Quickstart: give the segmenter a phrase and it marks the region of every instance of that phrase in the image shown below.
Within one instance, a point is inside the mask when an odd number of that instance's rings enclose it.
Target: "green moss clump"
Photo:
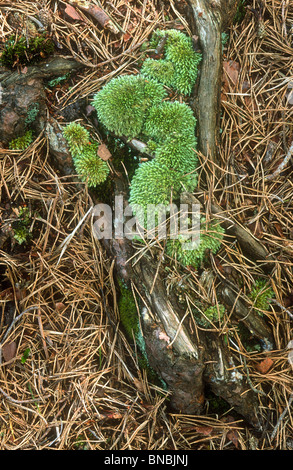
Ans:
[[[95,141],[94,143],[90,143],[83,148],[81,153],[77,155],[73,158],[75,168],[82,181],[86,181],[89,187],[94,187],[105,181],[109,173],[109,168],[106,162],[101,159],[97,154],[98,149],[98,145]]]
[[[153,80],[148,80],[141,75],[127,75],[115,78],[106,84],[94,97],[93,104],[97,111],[99,120],[112,132],[119,136],[125,136],[130,139],[138,136],[141,132],[149,109],[153,106],[159,105],[166,94],[165,90],[160,84]]]
[[[141,164],[135,172],[131,182],[129,202],[135,215],[136,215],[141,225],[145,227],[148,205],[160,206],[161,205],[166,206],[171,203],[172,193],[174,198],[177,197],[181,188],[180,179],[177,172],[167,167],[162,165],[154,159],[154,160]],[[158,209],[154,207],[150,209],[156,213]]]
[[[189,190],[193,190],[197,183],[197,177],[195,170],[197,163],[197,158],[193,150],[196,146],[196,140],[194,134],[196,120],[193,115],[192,111],[185,103],[173,102],[164,102],[158,106],[153,106],[150,110],[143,129],[143,134],[149,138],[148,145],[151,146],[155,156],[154,160],[143,164],[137,169],[131,182],[130,197],[129,201],[136,213],[135,207],[140,206],[146,210],[149,204],[157,205],[161,204],[166,206],[177,197],[182,189]],[[192,175],[187,174],[194,171]]]
[[[164,100],[167,96],[163,85],[171,86],[185,95],[190,94],[196,80],[198,67],[201,56],[193,50],[191,39],[183,33],[177,30],[160,31],[156,30],[151,39],[151,47],[156,47],[163,39],[164,43],[164,58],[159,60],[146,59],[139,75],[122,76],[113,79],[96,94],[93,101],[100,121],[110,132],[114,132],[118,136],[125,136],[129,139],[140,138],[147,143],[148,148],[154,159],[141,164],[135,171],[131,180],[129,202],[141,225],[145,227],[150,209],[157,222],[160,210],[179,199],[182,190],[193,192],[197,183],[197,165],[195,128],[196,120],[191,109],[187,104],[177,101],[169,102]],[[186,239],[168,240],[166,247],[167,254],[176,258],[184,265],[199,266],[207,248],[216,253],[223,239],[223,228],[210,226],[214,233],[202,234],[200,246],[193,249],[187,250],[185,245]]]
[[[194,248],[192,246],[193,242],[186,240],[186,237],[182,236],[174,240],[168,240],[166,244],[166,254],[175,259],[184,266],[192,266],[199,269],[201,263],[205,256],[205,253],[207,249],[214,253],[216,253],[220,247],[224,236],[224,229],[215,221],[210,223],[207,228],[201,228],[205,225],[205,221],[203,218],[201,221],[200,240],[199,245]]]
[[[144,132],[150,139],[156,143],[155,154],[156,160],[162,165],[179,171],[182,175],[191,172],[195,171],[198,161],[194,149],[196,149],[197,143],[195,136],[195,130],[196,120],[190,107],[185,104],[175,101],[173,102],[163,102],[160,106],[152,108],[146,121],[144,128]]]
[[[63,134],[67,141],[72,155],[74,157],[82,153],[83,148],[89,144],[90,139],[90,135],[87,129],[85,129],[81,124],[74,122],[70,122],[63,130]]]
[[[21,245],[28,242],[31,237],[31,233],[29,230],[30,221],[29,210],[27,207],[24,207],[19,209],[19,217],[17,221],[13,223],[13,226],[14,238],[19,245]]]
[[[10,149],[15,150],[25,150],[33,141],[33,135],[31,130],[28,130],[24,135],[10,141],[9,146]]]
[[[184,103],[176,101],[171,102],[165,101],[158,106],[151,108],[143,130],[144,133],[151,138],[157,141],[165,140],[167,136],[170,138],[178,138],[183,139],[191,134],[194,135],[194,131],[196,123],[196,120],[190,107]]]
[[[199,61],[201,61],[201,54],[194,51],[191,38],[187,36],[183,33],[174,29],[165,31],[161,30],[156,30],[153,35],[150,43],[151,47],[156,48],[161,40],[166,37],[167,38],[164,46],[165,60],[173,65],[174,71],[172,83],[172,87],[174,88],[184,95],[190,95],[197,78]]]
[[[53,53],[55,48],[53,41],[44,34],[40,35],[29,39],[27,44],[27,38],[23,36],[18,37],[14,36],[7,40],[4,46],[0,60],[3,66],[12,68],[21,65],[26,65],[37,62],[42,59],[44,59]]]
[[[154,79],[158,81],[166,86],[171,87],[174,81],[174,75],[175,71],[172,63],[163,59],[159,60],[152,59],[148,57],[144,62],[141,70],[141,74],[147,78]]]
[[[257,311],[259,315],[263,315],[262,311],[266,311],[269,309],[270,301],[275,295],[273,289],[270,287],[265,279],[257,279],[249,294],[248,295],[249,299],[253,302],[253,308]]]
[[[89,132],[82,126],[78,123],[73,122],[64,127],[63,134],[67,141],[71,152],[75,168],[81,180],[87,183],[89,187],[94,187],[105,181],[109,173],[109,168],[106,162],[99,157],[97,153],[99,145],[95,142],[91,142]]]
[[[198,165],[198,160],[195,151],[197,144],[196,138],[192,135],[189,135],[185,139],[168,137],[160,144],[157,144],[155,152],[155,156],[157,161],[166,166],[175,170],[180,171],[181,174],[185,174],[193,172],[194,180],[194,186],[190,189],[193,190],[197,183],[197,173],[195,173],[196,169]]]
[[[194,311],[194,315],[198,324],[203,327],[206,328],[212,328],[214,323],[214,325],[219,323],[223,318],[225,311],[225,307],[221,304],[217,304],[219,305],[210,306],[206,309],[203,311],[203,315],[199,310],[195,312]]]
[[[132,293],[130,289],[128,289],[120,280],[119,284],[120,296],[119,294],[118,306],[120,315],[120,319],[123,326],[128,337],[128,339],[132,340],[137,337],[140,333],[140,328],[138,314],[136,304]]]

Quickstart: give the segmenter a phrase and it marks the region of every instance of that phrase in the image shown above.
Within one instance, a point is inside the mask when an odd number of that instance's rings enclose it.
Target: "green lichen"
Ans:
[[[45,34],[41,34],[37,36],[29,39],[23,36],[18,37],[14,36],[10,37],[6,42],[0,58],[2,65],[12,68],[38,62],[40,60],[46,58],[54,52],[55,47],[52,39]]]
[[[139,319],[136,304],[131,290],[127,287],[119,280],[119,287],[120,293],[118,302],[118,306],[120,317],[121,322],[129,340],[137,339],[141,334],[140,330]]]
[[[152,368],[149,363],[145,345],[145,341],[140,328],[139,318],[136,303],[132,293],[131,289],[126,286],[124,282],[118,280],[119,293],[118,304],[118,308],[120,316],[120,320],[128,339],[131,343],[134,342],[138,347],[138,363],[140,368],[145,370],[149,379],[154,383],[156,383],[166,390],[166,385]]]
[[[13,150],[25,150],[33,141],[33,134],[31,130],[28,130],[24,135],[10,141],[9,144],[9,148]]]
[[[65,81],[70,77],[71,73],[72,72],[68,72],[68,73],[62,76],[57,77],[53,79],[49,80],[47,84],[49,88],[53,88],[61,83]]]
[[[156,144],[156,148],[154,153],[157,161],[161,163],[161,164],[178,171],[183,175],[192,172],[194,177],[194,186],[189,189],[193,190],[197,183],[197,173],[195,173],[198,164],[198,160],[195,151],[197,144],[195,136],[191,134],[184,139],[171,137],[167,136],[165,140],[160,144]]]
[[[73,122],[64,127],[63,134],[67,141],[69,146],[75,168],[81,180],[87,183],[89,187],[95,187],[103,182],[107,179],[109,172],[109,168],[106,162],[101,159],[97,154],[99,146],[97,142],[91,142],[89,132],[82,126],[78,123]]]
[[[118,307],[120,316],[120,320],[125,331],[127,337],[129,341],[134,342],[138,346],[139,350],[139,356],[138,358],[140,367],[147,370],[148,375],[152,380],[156,380],[157,376],[149,364],[147,356],[145,342],[141,331],[136,303],[131,290],[121,281],[118,282],[120,292],[118,302]]]
[[[24,122],[26,127],[30,126],[36,119],[39,113],[39,103],[35,103],[35,104],[30,105],[27,112],[27,115]]]

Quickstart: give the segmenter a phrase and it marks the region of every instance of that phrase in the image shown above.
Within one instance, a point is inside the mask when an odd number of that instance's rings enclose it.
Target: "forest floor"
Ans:
[[[49,153],[46,138],[40,134],[24,152],[0,148],[1,205],[0,298],[1,305],[0,328],[1,361],[0,368],[0,449],[117,450],[203,450],[293,449],[293,422],[290,407],[293,396],[292,367],[288,345],[292,338],[293,298],[293,179],[292,157],[281,167],[292,144],[293,74],[292,60],[293,44],[293,11],[289,9],[289,1],[266,0],[264,19],[265,35],[259,38],[255,15],[250,11],[223,36],[223,69],[220,164],[216,180],[214,164],[200,156],[199,187],[208,201],[213,199],[257,238],[273,256],[269,279],[275,298],[264,314],[273,333],[275,348],[270,351],[248,350],[235,335],[235,353],[246,357],[238,366],[256,390],[265,391],[265,397],[259,393],[260,409],[267,423],[259,433],[213,396],[206,400],[205,414],[197,416],[169,412],[168,393],[150,381],[138,364],[136,353],[119,326],[119,310],[113,272],[113,260],[108,258],[99,242],[93,237],[91,217],[84,217],[92,203],[87,187],[59,174]],[[102,28],[96,17],[67,3],[52,0],[43,2],[43,9],[52,11],[49,29],[54,36],[57,54],[74,58],[85,66],[80,72],[60,79],[46,88],[48,110],[63,126],[80,99],[86,99],[89,107],[91,98],[108,79],[123,73],[135,73],[146,56],[143,45],[155,28],[177,28],[190,34],[185,2],[135,1],[114,0],[99,2],[110,17],[112,28]],[[246,258],[237,244],[226,241],[215,258],[214,269],[231,280],[242,278],[244,295],[252,289],[254,280],[261,272],[259,265]],[[1,45],[15,33],[15,27],[8,17],[16,14],[38,18],[39,10],[36,2],[21,0],[13,8],[6,2],[0,2]],[[27,230],[24,241],[16,236],[20,224]],[[80,221],[84,221],[68,243],[64,243]],[[25,73],[25,67],[19,66],[20,73]],[[116,319],[116,329],[110,319]]]

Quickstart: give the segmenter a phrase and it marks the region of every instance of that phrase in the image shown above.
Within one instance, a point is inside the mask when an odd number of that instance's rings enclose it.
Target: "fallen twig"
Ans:
[[[288,163],[291,158],[293,154],[293,142],[292,142],[287,154],[284,159],[275,171],[271,174],[266,176],[265,179],[268,181],[273,179],[281,173]]]

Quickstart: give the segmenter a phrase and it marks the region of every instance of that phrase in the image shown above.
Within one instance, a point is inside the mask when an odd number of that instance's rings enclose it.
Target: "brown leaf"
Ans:
[[[230,430],[227,434],[227,438],[234,444],[237,449],[238,447],[238,433],[237,431],[232,429],[233,430]]]
[[[100,158],[105,161],[107,161],[110,157],[111,159],[112,154],[111,153],[108,149],[106,145],[106,144],[103,143],[99,145],[97,153]]]
[[[67,14],[69,18],[76,21],[82,21],[82,17],[81,16],[73,6],[67,5],[65,9],[66,16]]]
[[[213,427],[209,426],[195,426],[195,430],[199,433],[204,435],[207,436],[211,434],[213,430]]]
[[[265,359],[255,366],[256,370],[260,372],[261,374],[265,374],[269,371],[273,364],[274,363],[272,359],[268,357]]]
[[[144,390],[144,389],[143,385],[141,381],[134,377],[133,380],[134,384],[139,392],[143,392]]]
[[[230,87],[229,80],[231,81],[233,85],[236,85],[238,79],[240,68],[240,67],[239,63],[232,60],[228,61],[224,61],[223,64],[224,73],[223,80],[224,89],[229,92]]]
[[[103,411],[103,415],[108,419],[122,419],[123,415],[119,412],[118,411],[106,410],[107,411]]]
[[[2,350],[3,356],[5,361],[7,362],[11,360],[15,357],[17,349],[17,346],[15,341],[10,342],[12,343],[7,343],[3,345]]]
[[[274,225],[275,228],[278,234],[281,238],[286,238],[283,232],[283,229],[280,223],[279,222],[275,222]]]
[[[123,35],[123,38],[124,42],[125,42],[130,41],[128,40],[132,37],[131,36],[129,33],[126,33]]]
[[[56,310],[60,312],[61,311],[65,309],[66,307],[66,305],[62,302],[57,302],[55,305]]]

